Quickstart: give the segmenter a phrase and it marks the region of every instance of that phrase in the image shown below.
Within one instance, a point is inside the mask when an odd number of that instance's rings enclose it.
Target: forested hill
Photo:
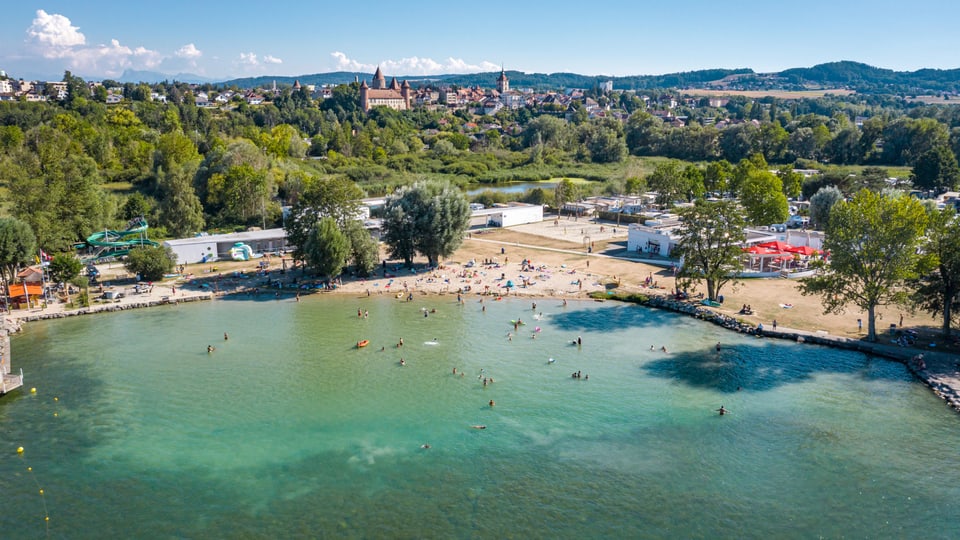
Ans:
[[[796,68],[783,71],[776,75],[787,83],[801,85],[810,84],[825,87],[847,87],[862,93],[916,93],[941,92],[957,92],[960,88],[960,69],[941,70],[937,69],[922,69],[910,72],[879,68],[861,63],[849,61],[842,61],[822,64],[808,68]]]
[[[753,74],[751,69],[713,69],[671,74],[618,77],[581,75],[573,73],[525,73],[517,71],[506,71],[511,87],[518,88],[533,88],[539,90],[549,90],[569,88],[591,88],[603,82],[613,81],[615,89],[642,89],[699,86],[732,75]],[[359,80],[371,80],[373,74],[354,72],[335,72],[303,75],[295,77],[273,77],[267,76],[229,80],[222,83],[227,86],[235,85],[242,88],[269,87],[274,81],[279,85],[292,85],[296,79],[303,85],[343,84]],[[407,80],[414,85],[442,84],[469,87],[477,86],[489,88],[495,86],[499,72],[436,75],[432,76],[411,76],[386,73],[388,79],[395,76],[399,80]]]
[[[768,89],[797,90],[811,88],[845,88],[868,94],[925,94],[945,92],[960,92],[960,69],[922,69],[915,71],[896,71],[850,61],[839,61],[803,68],[793,68],[777,73],[756,73],[749,68],[733,69],[712,69],[660,75],[646,75],[615,77],[582,75],[573,73],[525,73],[511,70],[506,72],[512,88],[532,88],[538,90],[556,90],[570,88],[591,88],[610,80],[616,90],[639,90],[661,88],[708,88],[737,90]],[[370,80],[373,74],[357,72],[333,72],[301,75],[296,77],[267,76],[229,80],[220,84],[245,88],[268,87],[275,82],[279,85],[292,85],[296,79],[305,85],[345,84],[358,80]],[[408,80],[414,85],[447,85],[495,87],[498,72],[487,73],[414,76],[386,73],[388,79],[395,76],[399,80]]]

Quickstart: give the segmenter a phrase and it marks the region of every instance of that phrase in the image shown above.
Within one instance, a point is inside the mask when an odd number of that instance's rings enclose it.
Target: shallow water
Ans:
[[[535,311],[523,300],[456,305],[453,297],[430,297],[408,303],[377,296],[254,301],[238,299],[31,324],[13,339],[14,362],[38,393],[20,392],[0,399],[0,529],[4,538],[43,538],[47,512],[50,536],[66,538],[519,537],[610,537],[751,538],[823,536],[957,538],[960,532],[960,419],[897,364],[848,352],[734,335],[698,321],[631,305],[542,301]],[[518,317],[528,323],[515,332],[509,321]],[[357,307],[371,311],[368,320],[356,317]],[[732,412],[722,418],[714,411],[722,404]],[[364,350],[353,347],[362,338],[372,341]],[[570,378],[580,369],[590,380]],[[569,344],[580,335],[583,347]]]

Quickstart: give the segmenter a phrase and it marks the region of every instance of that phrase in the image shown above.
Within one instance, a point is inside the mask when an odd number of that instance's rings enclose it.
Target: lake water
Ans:
[[[519,182],[504,184],[489,184],[469,189],[466,193],[468,197],[472,197],[488,191],[503,193],[522,193],[530,189],[539,188],[546,190],[556,188],[557,182],[542,181],[544,182]]]
[[[960,538],[960,419],[897,364],[859,354],[736,335],[692,319],[626,304],[540,300],[534,312],[530,300],[488,301],[484,312],[474,296],[460,307],[450,295],[407,302],[376,296],[272,300],[226,300],[29,324],[13,341],[14,365],[25,372],[27,389],[0,399],[0,537],[45,538],[90,538],[312,538],[316,537],[557,538]],[[526,322],[511,340],[505,337],[518,317]],[[370,347],[355,349],[359,339],[370,339]],[[357,308],[369,310],[369,318],[357,318]],[[570,378],[578,370],[590,380]],[[478,375],[495,379],[486,387]],[[731,414],[716,415],[722,404]]]

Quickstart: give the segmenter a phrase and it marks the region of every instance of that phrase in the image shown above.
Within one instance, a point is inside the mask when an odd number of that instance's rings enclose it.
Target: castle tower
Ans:
[[[400,93],[404,100],[406,104],[406,109],[408,110],[412,109],[411,102],[411,87],[407,80],[404,80],[402,84],[400,89]]]
[[[378,66],[375,72],[372,83],[372,89],[387,89],[385,78],[383,74]]]
[[[497,80],[497,91],[502,95],[509,91],[509,82],[507,78],[503,69],[501,69],[501,73]]]
[[[369,111],[369,105],[368,92],[369,88],[365,80],[361,82],[359,90],[360,96],[360,108],[364,111]]]
[[[395,77],[393,77],[390,83],[389,87],[391,90],[400,91],[401,88]]]

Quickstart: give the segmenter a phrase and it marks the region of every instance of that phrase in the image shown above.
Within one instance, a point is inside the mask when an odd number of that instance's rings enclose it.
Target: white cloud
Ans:
[[[134,48],[124,45],[114,38],[109,43],[86,47],[86,38],[68,18],[60,14],[49,14],[39,9],[27,32],[28,40],[44,58],[64,59],[70,69],[86,74],[104,75],[109,77],[118,76],[126,68],[154,68],[164,60],[163,54],[142,46]]]
[[[256,54],[251,52],[249,53],[240,53],[239,58],[240,56],[239,62],[240,64],[249,66],[253,66],[260,65]]]
[[[478,64],[471,64],[462,59],[449,57],[443,62],[439,62],[430,58],[410,57],[397,60],[384,60],[377,64],[362,63],[348,57],[344,52],[336,51],[331,53],[336,62],[335,69],[343,71],[373,71],[379,66],[383,71],[399,75],[430,75],[456,73],[468,73],[493,71],[500,70],[498,65],[488,61],[482,61]]]
[[[180,48],[174,53],[177,57],[184,58],[194,59],[198,58],[202,56],[202,52],[192,43],[188,43]]]
[[[69,54],[71,48],[85,44],[86,40],[85,36],[80,32],[78,27],[74,26],[68,18],[59,14],[48,14],[42,9],[36,11],[36,16],[31,25],[27,30],[27,34],[40,49],[41,54],[48,58],[60,58]]]
[[[263,59],[263,62],[269,64],[282,64],[282,59],[275,57],[271,55],[265,55]]]

